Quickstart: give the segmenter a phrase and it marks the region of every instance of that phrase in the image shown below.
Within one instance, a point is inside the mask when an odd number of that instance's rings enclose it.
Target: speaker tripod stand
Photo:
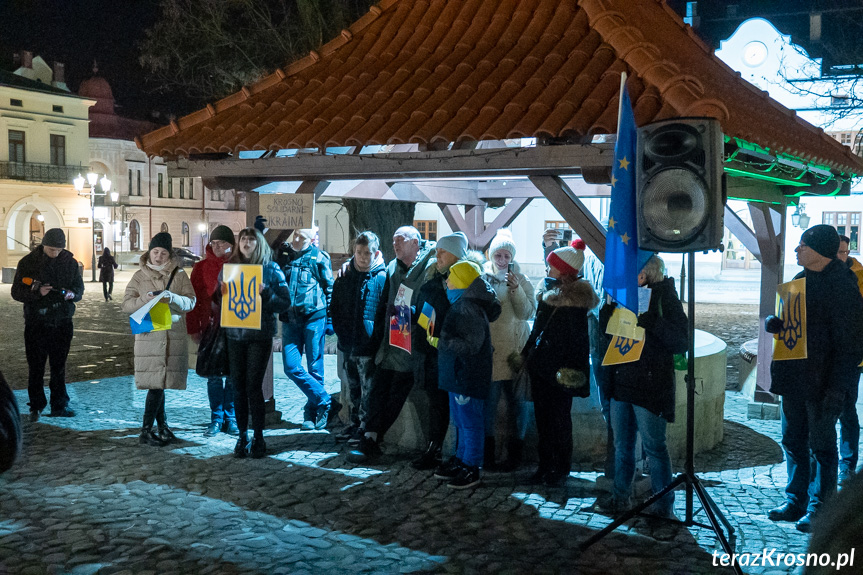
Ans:
[[[695,526],[712,530],[719,540],[724,552],[730,556],[734,552],[735,534],[734,529],[707,492],[694,471],[694,405],[695,393],[694,360],[695,303],[694,292],[694,252],[689,252],[688,262],[689,270],[687,295],[689,344],[686,381],[687,399],[686,436],[686,456],[684,472],[677,475],[671,483],[642,503],[616,518],[613,522],[580,545],[579,550],[584,551],[632,518],[638,515],[655,502],[681,485],[685,485],[686,499],[685,519],[681,523],[687,527]],[[709,524],[699,523],[694,520],[694,496],[698,497]],[[732,567],[738,575],[744,573],[736,562]],[[722,526],[727,530],[728,536],[723,533]]]

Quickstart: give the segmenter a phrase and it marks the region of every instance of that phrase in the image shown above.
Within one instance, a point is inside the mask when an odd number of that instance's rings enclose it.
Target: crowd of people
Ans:
[[[428,242],[410,225],[398,228],[391,240],[396,257],[384,263],[380,237],[365,230],[354,239],[352,256],[334,277],[329,255],[317,245],[316,229],[299,229],[270,246],[259,228],[244,228],[236,238],[226,225],[214,228],[204,257],[187,276],[174,252],[168,232],[155,234],[125,292],[121,308],[130,315],[155,298],[169,308],[170,328],[135,334],[135,385],[147,391],[139,443],[161,447],[176,441],[165,414],[165,390],[186,388],[189,340],[198,345],[209,330],[223,330],[228,368],[206,378],[211,417],[204,436],[236,435],[235,457],[260,458],[266,456],[264,379],[275,336],[281,333],[285,373],[306,397],[301,428],[320,431],[334,417],[336,403],[324,388],[323,355],[325,335],[336,333],[348,396],[348,420],[334,438],[347,444],[347,459],[355,463],[374,462],[383,454],[382,445],[414,386],[425,392],[427,412],[421,415],[428,445],[411,464],[460,490],[479,485],[482,471],[513,471],[521,467],[530,406],[536,419],[538,466],[527,482],[560,487],[571,473],[572,447],[572,397],[588,397],[593,379],[609,434],[605,470],[612,494],[597,504],[615,514],[631,508],[636,438],[640,433],[655,493],[673,480],[665,427],[674,420],[675,396],[674,356],[688,350],[687,320],[674,286],[657,254],[649,258],[638,275],[638,285],[650,289],[649,305],[636,318],[645,334],[637,361],[601,366],[612,337],[606,331],[618,305],[602,291],[602,265],[579,239],[566,245],[552,229],[543,236],[548,274],[535,288],[516,262],[516,246],[507,229],[494,236],[486,256],[471,250],[461,231]],[[782,430],[789,474],[786,503],[768,513],[772,521],[792,520],[805,532],[839,480],[854,475],[859,434],[855,405],[863,338],[847,338],[863,324],[863,266],[848,256],[849,239],[828,226],[815,226],[805,232],[797,251],[803,271],[809,352],[805,359],[772,362],[773,391],[782,396]],[[83,293],[82,277],[59,229],[46,231],[42,245],[20,262],[12,289],[12,297],[24,303],[31,422],[50,404],[43,387],[45,361],[51,364],[51,416],[72,417],[63,373],[72,333],[72,315]],[[218,326],[227,286],[223,266],[228,262],[262,267],[260,329]],[[107,249],[100,261],[107,300],[111,297],[110,281],[115,264]],[[654,504],[652,513],[674,518],[672,491]],[[455,429],[455,453],[444,459],[442,448],[449,429]],[[766,331],[781,332],[784,319],[768,317]],[[836,449],[836,421],[841,421],[841,450]],[[17,442],[6,459],[21,450]]]

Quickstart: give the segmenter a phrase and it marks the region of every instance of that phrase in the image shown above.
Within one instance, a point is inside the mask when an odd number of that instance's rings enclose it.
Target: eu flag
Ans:
[[[638,314],[638,285],[637,276],[652,253],[640,250],[637,244],[637,230],[635,184],[636,174],[635,170],[637,135],[632,107],[627,88],[624,84],[621,97],[621,110],[613,163],[611,183],[612,188],[609,220],[607,230],[603,288],[614,300],[634,313]]]

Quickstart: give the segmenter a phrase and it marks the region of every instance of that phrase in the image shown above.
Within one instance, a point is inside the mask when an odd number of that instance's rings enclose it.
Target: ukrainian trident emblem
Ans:
[[[229,310],[233,313],[241,320],[243,320],[250,316],[256,309],[257,281],[257,277],[253,276],[246,282],[244,273],[241,273],[238,281],[229,284],[228,303]]]
[[[252,329],[261,329],[262,305],[260,290],[263,280],[263,266],[247,264],[226,264],[223,268],[223,299],[221,309],[221,326],[226,327]]]

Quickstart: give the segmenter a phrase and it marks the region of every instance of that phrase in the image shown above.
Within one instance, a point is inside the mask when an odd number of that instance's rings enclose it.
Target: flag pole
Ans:
[[[622,119],[623,101],[625,87],[627,76],[626,72],[624,70],[621,74],[621,78],[619,94],[619,103],[617,123],[617,133],[619,138],[621,119]]]

